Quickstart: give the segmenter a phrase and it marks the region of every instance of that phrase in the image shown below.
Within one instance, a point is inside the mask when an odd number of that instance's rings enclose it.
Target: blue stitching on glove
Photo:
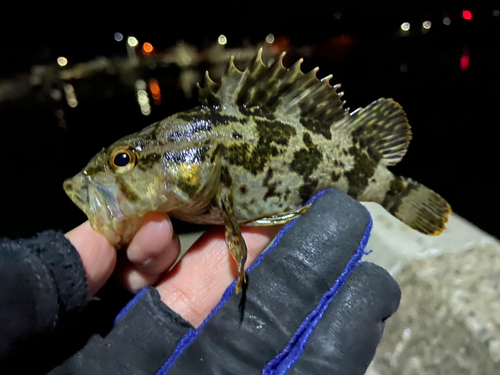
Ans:
[[[148,287],[143,287],[127,304],[118,314],[115,318],[114,323],[115,324],[126,314],[145,293],[147,291]]]
[[[310,336],[326,311],[330,303],[335,297],[345,283],[347,279],[352,272],[358,265],[361,259],[364,254],[364,250],[368,241],[373,224],[371,216],[368,211],[370,222],[366,229],[357,251],[351,258],[344,270],[330,290],[325,293],[315,309],[303,322],[289,342],[285,349],[269,362],[262,372],[263,375],[283,375],[295,364],[300,357]]]
[[[226,290],[218,304],[211,312],[208,316],[196,330],[191,330],[180,340],[171,356],[159,370],[155,375],[165,375],[177,359],[189,346],[192,343],[203,328],[210,320],[220,308],[222,308],[232,295],[236,284],[236,279]],[[287,224],[283,230],[278,235],[273,243],[269,248],[269,249],[259,256],[255,262],[248,268],[247,272],[250,272],[261,263],[265,256],[277,246],[283,236],[294,224],[300,217],[298,217]],[[327,189],[320,192],[310,199],[306,205],[314,203],[315,200],[331,189]],[[371,220],[370,222],[370,229],[371,227]]]

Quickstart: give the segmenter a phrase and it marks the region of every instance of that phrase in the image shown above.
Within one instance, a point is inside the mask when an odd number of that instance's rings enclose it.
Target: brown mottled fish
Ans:
[[[147,212],[160,211],[188,222],[204,224],[224,225],[228,249],[238,264],[239,273],[236,291],[240,290],[245,278],[246,246],[240,231],[240,225],[264,226],[287,223],[307,210],[306,202],[322,189],[333,188],[344,192],[358,200],[379,202],[385,209],[410,227],[422,233],[436,235],[442,231],[452,210],[443,198],[428,188],[410,179],[395,176],[386,168],[399,162],[406,152],[411,136],[410,127],[402,107],[391,99],[381,99],[351,113],[344,108],[343,93],[336,92],[341,85],[329,86],[331,75],[320,80],[316,78],[317,68],[306,74],[300,70],[302,59],[287,70],[282,63],[284,54],[268,67],[263,63],[261,50],[243,73],[236,68],[232,58],[220,84],[213,82],[207,74],[204,87],[199,90],[200,106],[188,111],[175,114],[134,134],[124,137],[95,155],[82,171],[64,183],[65,192],[86,214],[95,230],[104,234],[110,242],[118,246],[128,242],[141,224],[142,218]]]

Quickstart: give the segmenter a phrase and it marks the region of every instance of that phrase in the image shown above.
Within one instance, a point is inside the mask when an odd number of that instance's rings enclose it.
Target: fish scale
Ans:
[[[306,202],[319,191],[329,188],[340,190],[359,200],[377,202],[410,227],[425,234],[440,234],[452,210],[443,198],[428,188],[410,179],[393,175],[388,168],[400,161],[406,152],[411,138],[411,132],[406,115],[401,106],[392,99],[378,99],[364,108],[351,112],[346,108],[339,85],[330,86],[331,75],[319,80],[316,76],[317,68],[306,74],[300,70],[302,59],[287,69],[282,65],[284,54],[269,66],[264,64],[261,49],[244,72],[237,70],[232,57],[220,84],[211,80],[207,72],[204,87],[199,86],[200,106],[168,117],[138,132],[122,138],[94,156],[82,171],[64,183],[65,192],[87,215],[94,230],[103,233],[117,248],[129,242],[148,212],[159,211],[192,223],[225,225],[227,247],[238,264],[238,292],[245,280],[246,245],[241,234],[241,225],[274,225],[287,223],[307,211]]]

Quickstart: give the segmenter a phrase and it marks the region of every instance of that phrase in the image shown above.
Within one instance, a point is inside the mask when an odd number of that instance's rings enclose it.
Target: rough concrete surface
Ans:
[[[475,248],[461,254],[448,253],[437,257],[415,260],[406,265],[396,278],[402,288],[402,298],[399,311],[388,320],[383,340],[366,375],[387,374],[401,375],[468,374],[486,375],[491,374],[500,374],[500,245],[494,244],[481,248]]]
[[[452,215],[445,231],[437,237],[424,236],[411,230],[388,214],[378,205],[366,204],[374,220],[374,228],[367,248],[375,250],[364,258],[387,268],[402,287],[402,300],[398,312],[388,320],[384,336],[373,361],[365,375],[395,375],[476,374],[481,375],[500,374],[500,247],[498,241],[457,215]]]

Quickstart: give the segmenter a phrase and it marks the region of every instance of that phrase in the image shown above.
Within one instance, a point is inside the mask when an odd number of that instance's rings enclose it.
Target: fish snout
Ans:
[[[87,212],[89,201],[88,186],[88,182],[77,176],[65,180],[63,184],[63,188],[66,193],[69,197],[82,211]]]

